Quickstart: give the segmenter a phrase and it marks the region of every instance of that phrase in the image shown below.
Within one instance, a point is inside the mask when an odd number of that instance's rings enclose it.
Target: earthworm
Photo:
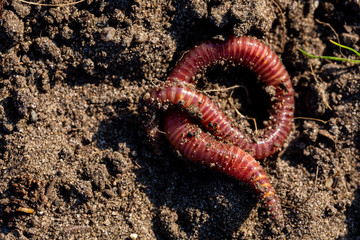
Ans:
[[[204,132],[193,123],[187,115],[180,111],[167,111],[164,120],[164,130],[168,140],[174,148],[178,150],[187,159],[197,162],[225,173],[235,178],[248,184],[260,195],[260,199],[268,210],[269,215],[279,227],[283,228],[284,222],[281,208],[272,186],[261,165],[250,155],[240,148],[228,143],[223,143],[217,140],[212,136]]]
[[[209,40],[202,43],[187,53],[174,69],[168,78],[167,83],[162,87],[153,89],[148,96],[150,100],[163,103],[166,102],[172,103],[184,108],[191,106],[195,106],[199,108],[202,116],[201,122],[205,128],[211,131],[213,135],[230,142],[249,152],[255,159],[261,159],[273,154],[282,146],[290,131],[294,113],[294,91],[288,74],[284,66],[275,53],[262,43],[254,39],[244,36],[240,38],[232,37],[226,41]],[[275,96],[273,96],[269,120],[265,126],[263,135],[254,140],[242,133],[208,97],[199,93],[191,87],[181,83],[193,83],[194,76],[202,69],[223,60],[240,64],[248,67],[257,74],[265,85],[274,89]]]
[[[262,43],[249,37],[232,37],[225,41],[211,40],[203,42],[188,52],[173,70],[165,83],[161,86],[153,89],[144,95],[145,104],[156,104],[160,107],[165,107],[169,104],[187,110],[195,108],[196,118],[212,135],[207,134],[197,127],[183,111],[167,111],[164,121],[164,130],[171,145],[188,159],[213,167],[225,173],[249,184],[260,196],[270,215],[279,226],[283,226],[283,217],[280,205],[268,178],[260,165],[254,158],[259,159],[267,157],[274,153],[282,146],[290,131],[294,113],[294,91],[288,74],[284,66],[274,52]],[[267,87],[273,90],[274,94],[271,99],[271,107],[269,120],[265,126],[263,135],[254,140],[242,133],[208,97],[198,92],[192,85],[196,75],[201,70],[222,61],[227,61],[246,66],[256,73],[265,85]],[[153,137],[158,137],[159,133],[157,127],[159,120],[154,114],[147,124],[148,134]],[[223,143],[216,139],[223,139]]]

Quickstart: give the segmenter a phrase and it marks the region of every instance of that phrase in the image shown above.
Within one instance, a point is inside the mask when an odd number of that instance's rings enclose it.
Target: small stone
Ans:
[[[130,238],[133,240],[137,239],[138,238],[138,234],[134,233],[132,233],[131,235],[130,233]]]
[[[107,27],[103,29],[100,37],[102,41],[109,42],[107,41],[112,41],[114,38],[116,32],[115,28],[111,27]]]
[[[111,223],[112,222],[108,219],[107,218],[104,222],[105,227],[106,226],[109,226]]]
[[[29,118],[30,122],[36,122],[38,120],[38,116],[36,112],[32,109],[30,112],[30,120]]]
[[[68,27],[69,26],[64,26],[62,30],[61,31],[61,35],[64,39],[69,40],[73,35],[73,30]]]

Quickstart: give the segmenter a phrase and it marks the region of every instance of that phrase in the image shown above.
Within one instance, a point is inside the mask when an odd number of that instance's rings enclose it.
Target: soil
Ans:
[[[309,58],[299,53],[298,48],[314,54],[351,58],[356,58],[355,54],[345,49],[340,50],[328,40],[334,40],[359,51],[360,17],[360,2],[356,0],[248,0],[244,1],[216,0],[179,1],[153,0],[117,0],[111,1],[87,0],[77,4],[57,7],[31,5],[18,1],[4,0],[0,31],[0,239],[360,239],[360,67],[347,62],[333,62]],[[282,59],[291,76],[296,94],[296,117],[291,134],[280,152],[261,161],[281,200],[286,226],[282,231],[275,231],[264,209],[251,189],[234,179],[179,158],[166,143],[161,143],[162,153],[157,155],[150,143],[142,124],[149,120],[144,117],[141,96],[156,83],[164,80],[184,53],[203,40],[211,38],[225,38],[230,35],[245,35],[252,36],[269,45]],[[269,96],[250,71],[239,67],[219,65],[207,70],[199,76],[201,90],[222,89],[238,84],[242,86],[231,91],[212,91],[208,93],[233,120],[250,132],[254,130],[252,121],[239,118],[229,100],[247,117],[254,117],[260,127],[268,115]],[[54,0],[37,2],[59,4],[65,1]]]

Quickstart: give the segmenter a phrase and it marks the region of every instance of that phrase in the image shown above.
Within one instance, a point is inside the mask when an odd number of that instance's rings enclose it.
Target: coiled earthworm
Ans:
[[[294,113],[294,91],[287,71],[276,54],[263,44],[258,41],[248,37],[232,37],[226,41],[220,41],[212,40],[203,42],[187,53],[174,69],[163,86],[155,88],[143,96],[147,104],[155,103],[161,106],[165,103],[169,103],[187,110],[194,109],[198,111],[196,117],[206,129],[210,131],[214,136],[230,143],[222,143],[205,133],[199,128],[181,111],[175,111],[167,112],[164,122],[164,130],[169,141],[175,149],[191,160],[215,167],[219,170],[247,183],[258,192],[269,213],[278,225],[283,226],[283,218],[282,211],[270,182],[261,166],[254,158],[260,159],[271,155],[281,147],[289,134]],[[209,98],[195,90],[192,85],[194,77],[200,70],[221,61],[228,61],[243,65],[248,67],[257,74],[265,85],[273,90],[272,104],[269,121],[265,126],[264,134],[255,141],[243,134],[239,129],[232,125],[230,120],[223,113]],[[158,119],[153,117],[147,128],[149,135],[154,136],[160,132],[156,128]]]
[[[267,209],[270,216],[279,227],[283,227],[284,223],[281,207],[269,180],[260,164],[250,155],[240,148],[231,144],[220,142],[210,135],[205,133],[193,123],[183,112],[177,111],[167,111],[164,120],[164,130],[168,140],[175,149],[179,150],[184,157],[195,162],[197,162],[225,173],[233,177],[250,185],[260,196],[261,200]]]
[[[261,159],[273,154],[282,146],[290,131],[294,113],[294,91],[288,74],[284,66],[274,52],[262,43],[254,39],[247,37],[237,38],[233,37],[226,41],[218,41],[214,40],[206,41],[197,46],[192,50],[188,52],[171,73],[166,84],[160,88],[156,88],[151,91],[149,96],[151,100],[164,103],[165,102],[176,104],[184,108],[191,106],[195,106],[199,108],[202,116],[201,123],[216,136],[232,143],[247,151],[256,159]],[[264,133],[255,140],[245,135],[236,127],[231,122],[219,108],[207,97],[188,87],[180,83],[193,83],[193,77],[202,69],[223,60],[228,61],[247,66],[257,74],[267,87],[273,88],[275,94],[272,98],[272,102],[269,120],[265,126]]]

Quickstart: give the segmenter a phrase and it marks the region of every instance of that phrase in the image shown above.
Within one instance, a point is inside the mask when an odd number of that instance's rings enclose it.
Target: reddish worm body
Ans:
[[[212,40],[204,42],[187,53],[171,73],[163,87],[153,89],[147,97],[147,102],[170,103],[186,109],[190,107],[196,107],[200,113],[199,119],[202,125],[216,137],[228,141],[230,144],[222,143],[206,134],[201,130],[185,115],[179,111],[167,112],[164,124],[164,129],[170,143],[188,159],[210,166],[214,166],[219,170],[238,179],[247,183],[259,193],[261,198],[275,222],[281,226],[283,225],[283,218],[281,209],[270,182],[261,166],[254,158],[259,159],[266,157],[274,153],[282,146],[290,131],[294,112],[294,91],[287,71],[276,54],[263,44],[256,40],[246,37],[237,38],[233,37],[226,41],[220,41]],[[224,114],[209,98],[193,89],[189,83],[193,83],[194,76],[201,70],[220,61],[225,61],[237,63],[248,67],[257,74],[265,85],[274,89],[275,95],[272,100],[272,104],[269,121],[264,129],[265,133],[255,141],[245,135],[237,128],[231,122]],[[149,133],[154,135],[154,129],[148,129]],[[193,132],[199,133],[194,136]]]
[[[151,98],[161,102],[169,102],[187,107],[193,105],[198,106],[203,117],[201,121],[205,128],[209,130],[215,130],[213,134],[238,146],[247,151],[257,159],[262,159],[273,154],[282,146],[290,131],[294,112],[294,91],[288,74],[284,66],[274,52],[266,46],[258,41],[251,38],[245,37],[238,38],[234,37],[224,42],[212,40],[204,42],[187,53],[171,73],[168,79],[168,84],[151,92]],[[268,123],[265,127],[265,133],[255,141],[245,135],[237,128],[236,128],[220,109],[207,97],[188,87],[184,87],[182,83],[193,83],[192,79],[201,69],[214,64],[222,60],[229,61],[247,66],[251,69],[259,76],[266,86],[274,88],[275,94]],[[174,82],[180,82],[181,85],[175,86]]]

